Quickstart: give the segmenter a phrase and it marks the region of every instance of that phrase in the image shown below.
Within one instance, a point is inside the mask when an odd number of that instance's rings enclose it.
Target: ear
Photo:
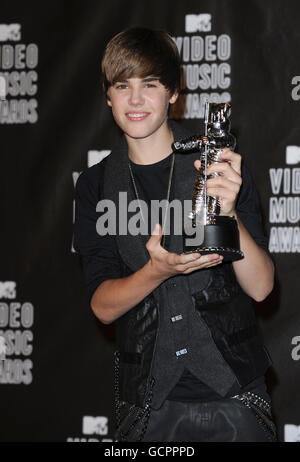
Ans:
[[[109,91],[109,87],[106,93],[106,101],[108,106],[112,107],[112,104],[110,98]]]
[[[176,91],[171,97],[169,100],[169,102],[170,104],[174,104],[176,101],[179,95],[178,91]]]

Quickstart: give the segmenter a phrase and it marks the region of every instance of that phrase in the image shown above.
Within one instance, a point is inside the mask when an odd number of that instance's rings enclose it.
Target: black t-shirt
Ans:
[[[100,176],[100,163],[86,170],[79,178],[76,187],[76,211],[74,243],[75,249],[82,255],[85,280],[90,300],[99,285],[106,280],[122,277],[120,259],[115,238],[109,235],[101,236],[96,233],[96,221],[99,216],[96,212],[96,204],[100,200],[99,193],[103,179]],[[243,162],[242,167],[242,177],[243,181],[236,205],[237,214],[250,234],[258,245],[268,252],[268,242],[263,232],[258,195],[250,172]],[[131,162],[131,166],[139,197],[145,201],[166,199],[172,155],[171,154],[161,161],[148,165],[142,165]],[[181,378],[169,395],[167,399],[179,401],[207,401],[222,398],[217,393],[185,369]],[[237,383],[230,389],[228,396],[252,389],[258,386],[264,386],[264,377],[261,377],[248,384],[242,391]],[[170,193],[170,201],[173,197],[173,182]],[[168,249],[168,238],[167,236],[165,248]],[[149,236],[151,233],[149,218]]]

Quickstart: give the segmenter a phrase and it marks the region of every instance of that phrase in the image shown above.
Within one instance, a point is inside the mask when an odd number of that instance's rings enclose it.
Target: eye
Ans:
[[[147,80],[144,82],[145,88],[155,88],[159,86],[159,81],[156,79],[149,79],[147,82]]]
[[[123,83],[119,83],[121,84],[116,84],[115,87],[117,89],[122,89],[120,90],[125,89],[127,88],[127,84]]]

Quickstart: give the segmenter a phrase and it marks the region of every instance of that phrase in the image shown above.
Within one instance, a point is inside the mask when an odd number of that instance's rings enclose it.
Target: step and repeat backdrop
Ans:
[[[0,441],[112,441],[114,428],[113,377],[114,327],[101,325],[88,305],[79,255],[73,249],[74,188],[80,172],[98,162],[109,152],[118,133],[101,89],[100,63],[105,44],[114,35],[125,28],[138,25],[166,30],[172,35],[181,55],[185,83],[180,102],[172,116],[197,134],[203,129],[204,100],[232,103],[232,131],[237,138],[237,149],[252,171],[260,196],[265,230],[269,237],[269,249],[276,265],[276,286],[265,302],[253,304],[274,364],[267,374],[267,384],[273,400],[274,412],[281,441],[300,441],[300,333],[299,278],[300,226],[300,3],[296,0],[211,0],[169,1],[153,0],[148,4],[130,0],[71,2],[53,0],[49,2],[2,2],[0,12],[0,109],[1,192],[0,337]]]

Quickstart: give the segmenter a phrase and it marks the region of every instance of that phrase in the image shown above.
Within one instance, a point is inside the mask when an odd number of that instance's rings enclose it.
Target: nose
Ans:
[[[139,87],[136,86],[131,89],[131,90],[129,98],[129,104],[133,105],[134,106],[139,106],[143,104],[144,102],[144,98],[142,89]]]

